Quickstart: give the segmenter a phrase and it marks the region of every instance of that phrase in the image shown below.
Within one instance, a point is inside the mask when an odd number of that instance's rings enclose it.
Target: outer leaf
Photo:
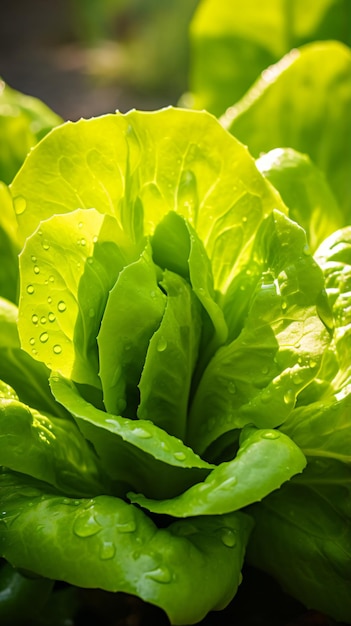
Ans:
[[[18,292],[18,257],[19,247],[17,239],[17,223],[10,193],[6,185],[0,181],[0,295],[14,302],[17,302]]]
[[[14,565],[33,571],[49,578],[60,579],[75,585],[131,593],[164,609],[173,624],[189,624],[199,622],[209,610],[223,608],[230,600],[238,587],[245,547],[251,527],[251,519],[241,513],[177,522],[161,530],[138,509],[116,498],[99,496],[91,500],[73,500],[52,494],[40,483],[16,476],[0,475],[2,520],[0,526],[0,539],[1,553]]]
[[[349,593],[351,580],[350,467],[334,461],[321,464],[317,461],[308,467],[304,474],[283,487],[280,492],[271,494],[258,506],[253,506],[249,510],[255,519],[256,523],[250,546],[248,557],[250,562],[276,577],[286,591],[296,597],[309,608],[317,609],[339,621],[351,623],[351,598]]]
[[[31,147],[35,145],[48,131],[62,122],[62,119],[37,99],[23,94],[10,88],[0,78],[0,134],[2,138],[0,148],[0,180],[10,183],[22,164]]]
[[[268,3],[263,3],[258,0],[249,0],[243,3],[238,0],[203,0],[199,4],[191,25],[190,36],[190,105],[200,109],[205,108],[218,116],[240,98],[266,68],[290,50],[308,41],[326,39],[340,39],[350,44],[350,32],[343,26],[349,21],[348,0],[293,0],[272,0]]]
[[[342,44],[335,42],[326,42],[307,45],[291,52],[274,66],[268,69],[241,101],[231,107],[221,119],[223,125],[239,139],[248,145],[251,153],[256,156],[275,148],[288,146],[303,153],[307,153],[314,163],[323,171],[344,214],[345,223],[350,222],[351,208],[351,197],[349,181],[349,172],[351,168],[351,156],[349,148],[349,137],[351,133],[351,119],[349,113],[351,102],[351,50]]]
[[[78,497],[95,495],[108,489],[108,482],[104,484],[98,462],[96,457],[72,420],[68,418],[60,418],[44,415],[12,398],[6,397],[0,397],[0,465],[44,481],[55,487],[64,493]]]
[[[221,514],[238,510],[254,502],[259,501],[297,473],[302,471],[306,464],[305,458],[300,450],[291,439],[274,430],[258,430],[249,427],[244,433],[243,440],[236,457],[232,461],[221,464],[212,471],[203,483],[196,484],[180,495],[170,500],[152,500],[136,494],[129,494],[131,501],[140,505],[153,512],[167,514],[178,517],[187,517],[195,515]]]
[[[51,382],[53,393],[57,400],[65,406],[75,418],[84,435],[94,446],[107,473],[114,479],[125,483],[128,488],[141,488],[152,497],[170,497],[198,481],[205,478],[213,466],[202,459],[180,440],[172,436],[148,420],[132,420],[107,413],[96,408],[83,399],[74,385],[69,381],[53,376]]]
[[[14,304],[4,299],[0,299],[0,379],[15,389],[20,400],[25,403],[41,411],[48,412],[54,415],[66,414],[54,400],[51,393],[48,382],[49,373],[46,367],[42,364],[35,361],[21,349],[17,328],[18,320],[18,309]]]
[[[170,210],[175,210],[189,220],[203,243],[212,265],[215,289],[225,291],[236,270],[236,262],[247,253],[252,237],[262,220],[276,208],[286,211],[278,195],[257,171],[254,161],[245,147],[223,130],[215,119],[207,113],[169,108],[151,113],[131,112],[126,115],[117,114],[60,126],[34,148],[10,187],[17,206],[21,237],[25,238],[37,228],[39,221],[58,213],[69,212],[78,207],[85,208],[95,207],[102,213],[113,215],[132,240],[139,241],[143,234],[152,234],[157,225]],[[35,174],[41,171],[40,180]]]
[[[35,358],[45,363],[51,369],[57,370],[79,382],[99,387],[97,349],[96,338],[109,291],[123,266],[135,253],[135,248],[122,234],[115,220],[109,216],[103,216],[92,208],[88,211],[78,210],[67,215],[55,216],[41,224],[39,229],[28,239],[20,257],[21,289],[19,331],[23,348]]]
[[[322,172],[314,165],[307,155],[302,154],[290,148],[278,148],[261,156],[256,162],[258,168],[280,193],[289,210],[289,217],[294,220],[305,229],[309,246],[313,253],[325,238],[343,225],[345,220],[331,191]]]

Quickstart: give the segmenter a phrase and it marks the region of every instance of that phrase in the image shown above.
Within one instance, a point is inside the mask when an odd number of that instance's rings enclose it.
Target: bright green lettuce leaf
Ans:
[[[113,285],[119,272],[127,261],[134,257],[135,248],[125,237],[114,218],[102,215],[95,210],[75,210],[71,214],[54,216],[42,224],[28,240],[20,256],[21,290],[19,329],[23,347],[36,359],[45,362],[47,366],[79,382],[99,387],[97,347],[96,338],[109,291]]]
[[[253,159],[245,147],[221,128],[216,119],[204,112],[170,108],[146,113],[135,111],[65,124],[54,130],[32,150],[23,167],[11,185],[21,236],[25,240],[38,226],[39,222],[55,214],[70,212],[75,209],[95,207],[99,212],[115,216],[128,238],[139,242],[143,234],[153,234],[157,225],[169,211],[173,210],[187,218],[202,242],[211,262],[215,289],[225,291],[235,272],[237,262],[247,254],[252,236],[261,222],[274,208],[287,211],[279,196],[258,172]]]
[[[316,609],[339,621],[351,623],[351,598],[350,594],[351,574],[350,487],[351,481],[350,466],[334,460],[310,462],[303,474],[284,486],[281,490],[268,496],[263,502],[247,509],[255,520],[255,527],[249,547],[248,561],[276,577],[287,592],[299,599],[307,608]]]
[[[257,285],[249,301],[249,305],[239,337],[219,349],[209,363],[196,390],[190,412],[187,439],[200,454],[216,438],[229,430],[242,427],[250,422],[261,428],[271,428],[283,423],[294,407],[297,395],[316,375],[325,348],[330,340],[329,335],[320,319],[318,307],[323,296],[324,284],[322,273],[307,249],[305,233],[298,225],[276,211],[257,235],[258,243],[254,252],[256,260]],[[228,300],[227,307],[230,315],[236,314],[235,305],[242,293],[237,286]]]
[[[335,384],[336,389],[342,384],[342,380],[349,378],[350,374],[351,323],[351,227],[348,226],[335,232],[323,242],[316,252],[315,258],[322,268],[325,277],[326,285],[326,289],[333,309],[335,330],[334,335],[335,348],[339,363],[340,371]]]
[[[133,594],[164,609],[173,624],[191,624],[200,621],[209,610],[224,608],[234,595],[241,579],[241,570],[245,548],[252,525],[250,517],[240,513],[178,521],[163,529],[158,529],[150,518],[137,508],[116,498],[103,495],[90,499],[75,500],[52,493],[40,482],[9,474],[1,474],[0,479],[2,498],[2,509],[0,525],[0,539],[1,553],[12,565],[34,571],[48,578],[60,579],[81,587],[100,588],[111,591],[122,591]]]
[[[289,210],[289,217],[294,220],[305,229],[310,248],[313,253],[326,237],[344,225],[345,220],[331,191],[322,172],[315,166],[306,154],[302,154],[291,148],[277,148],[261,156],[256,162],[257,167],[279,192]]]
[[[183,493],[171,500],[152,500],[137,494],[128,494],[131,501],[144,507],[153,512],[167,514],[177,517],[186,517],[197,515],[221,514],[238,510],[256,501],[260,500],[279,487],[297,473],[302,471],[306,464],[305,457],[291,439],[276,430],[262,430],[249,427],[242,433],[242,441],[237,454],[233,460],[219,465],[214,469],[204,481],[193,486]]]
[[[330,186],[343,212],[345,223],[351,220],[351,196],[349,180],[349,174],[351,167],[351,156],[349,139],[351,132],[351,117],[349,113],[351,105],[351,49],[342,44],[334,42],[308,44],[292,51],[276,64],[265,71],[262,76],[241,100],[228,109],[221,119],[222,124],[240,140],[247,144],[251,153],[257,157],[263,153],[279,147],[290,147],[309,156],[325,175]]]
[[[140,392],[140,403],[137,410],[137,414],[140,419],[149,419],[167,432],[183,439],[186,433],[189,395],[195,366],[197,360],[202,327],[200,304],[188,283],[180,276],[166,269],[161,285],[167,295],[167,302],[164,314],[159,327],[150,340],[141,378],[138,385]]]
[[[65,414],[61,407],[54,401],[48,383],[49,371],[44,365],[32,359],[30,355],[25,352],[21,349],[18,333],[18,308],[12,303],[0,297],[0,379],[15,389],[18,397],[24,403],[41,411],[48,412],[56,415]]]
[[[293,48],[312,40],[333,39],[351,43],[350,31],[345,26],[349,19],[348,0],[293,0],[272,0],[268,3],[263,3],[258,0],[249,0],[243,4],[240,0],[201,0],[192,21],[190,31],[190,95],[186,96],[192,107],[209,110],[216,115],[221,115],[230,106],[240,98],[265,69]]]
[[[2,624],[10,624],[14,626],[25,622],[31,624],[33,619],[38,624],[45,606],[48,601],[54,585],[54,581],[41,577],[32,577],[18,571],[3,559],[0,562],[0,619]]]
[[[55,398],[75,417],[80,429],[88,440],[92,442],[107,473],[113,478],[134,488],[143,485],[143,491],[153,497],[169,497],[184,490],[190,485],[205,478],[213,466],[202,459],[179,439],[171,435],[148,420],[134,420],[110,414],[96,408],[81,396],[78,389],[71,382],[52,375],[51,385]]]
[[[107,412],[111,413],[122,414],[128,417],[135,416],[138,403],[137,387],[151,337],[159,325],[164,312],[166,299],[157,282],[158,274],[157,268],[153,262],[151,249],[148,243],[139,258],[122,270],[115,284],[109,293],[98,336],[99,358],[100,367],[99,374],[102,383],[104,404]]]
[[[1,138],[0,151],[0,180],[9,184],[22,164],[29,150],[50,130],[61,123],[63,120],[38,99],[23,94],[12,89],[0,79],[0,134]]]
[[[45,415],[23,404],[10,395],[10,390],[2,388],[0,392],[0,465],[44,481],[57,488],[62,493],[79,497],[96,495],[108,489],[108,482],[104,485],[97,458],[80,432],[72,419]]]
[[[17,239],[17,223],[11,196],[7,186],[0,181],[0,296],[17,303],[19,285],[18,266],[18,257],[19,247]]]

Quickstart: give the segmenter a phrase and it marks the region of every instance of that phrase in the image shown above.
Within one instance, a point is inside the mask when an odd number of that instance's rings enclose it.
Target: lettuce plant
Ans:
[[[336,433],[329,441],[321,407],[323,393],[337,406],[347,394],[347,339],[332,333],[335,315],[340,331],[347,323],[340,312],[348,291],[341,286],[347,261],[340,250],[337,270],[329,252],[339,244],[319,248],[317,260],[311,255],[305,230],[294,221],[280,195],[257,167],[248,150],[207,113],[168,108],[154,113],[131,112],[64,124],[53,130],[32,150],[10,186],[20,248],[20,306],[1,300],[2,363],[0,401],[1,556],[18,568],[78,586],[131,593],[166,610],[172,624],[198,623],[211,610],[224,608],[237,591],[247,545],[251,559],[266,568],[267,550],[276,527],[279,543],[276,548],[278,579],[290,581],[284,558],[301,536],[286,538],[280,513],[271,523],[265,504],[284,508],[285,500],[308,483],[317,466],[310,457],[326,456],[333,473],[338,467],[341,481],[347,471],[347,440],[341,441],[341,432],[348,432],[343,410],[328,413]],[[331,550],[321,559],[329,577],[325,593],[328,611],[337,597],[343,619],[351,615],[344,584],[334,573],[340,552]],[[315,602],[314,588],[306,576],[302,581],[306,604]],[[313,526],[304,525],[305,537],[313,544]],[[311,567],[316,576],[320,565],[311,551]],[[330,493],[330,513],[335,503]]]

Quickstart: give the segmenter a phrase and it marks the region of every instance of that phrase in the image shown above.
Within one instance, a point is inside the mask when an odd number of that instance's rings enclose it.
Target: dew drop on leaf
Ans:
[[[138,427],[133,430],[134,435],[135,435],[140,438],[145,439],[151,438],[152,436],[150,432],[143,428],[139,427]]]
[[[160,337],[157,344],[157,350],[158,352],[162,352],[166,350],[167,346],[167,341],[164,337]]]
[[[120,524],[116,527],[118,531],[119,532],[123,534],[134,533],[136,530],[136,524],[133,518],[124,523]]]
[[[179,461],[184,461],[186,458],[186,454],[184,452],[180,451],[174,453],[174,458]]]
[[[33,268],[33,272],[37,275],[40,273],[40,269],[36,264]]]
[[[237,542],[236,536],[234,532],[230,529],[228,528],[225,528],[221,529],[221,540],[222,542],[226,547],[233,548],[236,546]]]
[[[58,355],[59,354],[61,354],[62,350],[62,349],[61,345],[57,344],[56,343],[53,347],[53,352]]]
[[[284,399],[284,403],[288,405],[293,403],[295,399],[295,395],[293,390],[292,389],[288,389],[284,394],[283,401]]]
[[[56,320],[56,317],[53,312],[49,312],[48,317],[49,322],[52,323]]]
[[[39,338],[41,342],[42,343],[46,343],[48,341],[49,337],[48,333],[47,332],[43,332],[43,334],[42,332]]]
[[[59,312],[64,312],[66,309],[66,305],[64,301],[62,300],[58,302],[57,308]]]
[[[145,574],[146,576],[156,582],[164,584],[170,583],[172,580],[172,575],[169,569],[165,566],[159,566],[159,567]]]
[[[16,215],[21,215],[26,210],[27,204],[27,203],[24,197],[22,196],[16,196],[18,197],[14,198],[14,208]]]
[[[33,313],[31,320],[32,318],[32,323],[35,325],[37,325],[39,320],[38,315],[34,314]]]
[[[34,345],[35,343],[35,339],[33,336],[29,341],[30,345]]]
[[[280,437],[280,433],[279,432],[275,430],[271,430],[271,431],[264,432],[261,436],[263,439],[274,440],[279,438]]]
[[[99,555],[102,560],[108,560],[112,559],[115,555],[116,554],[116,550],[115,545],[111,542],[104,541],[102,545],[100,551]]]
[[[101,526],[90,512],[87,512],[80,515],[75,521],[73,527],[73,531],[78,537],[83,538],[92,536],[97,534],[101,530]]]
[[[41,316],[40,321],[40,322],[42,325],[46,324],[47,320],[45,316]]]
[[[43,240],[42,242],[42,246],[45,251],[48,251],[50,249],[50,245],[47,240]]]
[[[35,294],[34,293],[34,288],[32,284],[28,284],[26,290],[29,295]]]

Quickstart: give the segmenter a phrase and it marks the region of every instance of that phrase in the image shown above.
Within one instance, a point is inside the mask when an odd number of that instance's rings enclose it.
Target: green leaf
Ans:
[[[180,110],[172,107],[151,113],[132,111],[126,115],[116,114],[62,125],[53,131],[31,151],[24,166],[11,185],[11,191],[17,208],[20,234],[23,240],[31,234],[42,220],[80,208],[85,209],[96,207],[101,213],[114,216],[128,238],[137,244],[144,235],[152,235],[157,225],[169,211],[175,211],[188,220],[203,243],[212,266],[215,290],[225,291],[236,269],[235,265],[246,253],[252,237],[262,220],[275,208],[286,211],[278,195],[259,173],[252,158],[245,147],[223,130],[217,120],[206,112]]]
[[[72,383],[57,376],[52,376],[51,385],[55,398],[73,415],[86,439],[92,443],[106,472],[115,480],[125,483],[127,489],[139,487],[151,497],[172,497],[196,482],[205,478],[213,466],[202,459],[179,439],[170,435],[149,420],[133,420],[110,414],[96,408],[82,397],[76,387]]]
[[[269,4],[254,0],[243,3],[238,0],[223,0],[219,3],[215,0],[203,0],[199,4],[192,21],[190,31],[190,94],[186,99],[192,107],[208,110],[216,115],[220,115],[243,95],[264,70],[291,49],[313,40],[339,39],[350,45],[351,41],[349,29],[343,27],[349,21],[348,0],[296,0],[292,3],[288,0],[270,0]]]
[[[344,215],[344,225],[350,221],[351,211],[351,197],[349,181],[349,174],[351,167],[351,159],[349,147],[349,138],[351,131],[351,119],[349,113],[351,102],[351,49],[338,42],[318,42],[293,50],[275,65],[267,70],[242,99],[229,109],[221,119],[222,124],[241,141],[247,144],[251,153],[257,157],[263,153],[279,147],[290,147],[309,156],[325,175]],[[329,119],[326,125],[326,111]]]
[[[55,487],[63,493],[78,497],[95,495],[105,490],[109,483],[104,484],[102,472],[99,468],[98,460],[81,434],[72,419],[44,415],[16,400],[7,393],[5,397],[0,397],[0,465],[44,481]]]
[[[150,340],[140,381],[138,385],[140,392],[140,403],[136,414],[141,419],[149,419],[172,435],[184,438],[188,411],[188,399],[194,370],[197,359],[202,326],[200,305],[189,285],[183,278],[166,269],[161,285],[167,295],[167,302],[163,318],[159,327]]]
[[[21,93],[12,89],[0,79],[0,134],[1,138],[0,153],[0,180],[9,184],[21,166],[29,150],[46,134],[54,127],[61,123],[62,119],[39,100]]]
[[[272,183],[279,192],[289,210],[289,217],[294,220],[305,229],[310,248],[313,253],[326,237],[342,226],[345,220],[329,187],[323,174],[312,162],[309,157],[290,148],[276,148],[257,159],[256,164],[261,173]]]
[[[132,418],[136,416],[138,401],[137,387],[145,359],[150,339],[160,323],[165,309],[165,296],[158,285],[158,271],[152,260],[150,244],[147,244],[139,258],[122,270],[114,286],[109,293],[98,336],[99,358],[100,366],[99,375],[102,383],[104,404],[107,412],[119,414]]]
[[[0,296],[17,303],[19,282],[18,267],[18,257],[19,247],[17,239],[17,222],[13,207],[11,196],[7,186],[0,181]]]
[[[69,214],[55,216],[43,222],[32,236],[28,238],[20,257],[21,289],[19,327],[22,347],[36,359],[42,361],[50,368],[79,382],[99,387],[97,345],[96,339],[108,294],[122,268],[135,254],[134,246],[128,241],[112,217],[100,215],[95,209],[85,210],[78,209]]]
[[[221,514],[238,510],[254,502],[259,501],[274,490],[278,488],[295,474],[302,471],[306,464],[305,456],[290,438],[276,430],[259,430],[249,427],[242,433],[242,442],[235,458],[231,461],[223,463],[216,467],[203,482],[193,486],[177,497],[167,500],[152,500],[141,495],[133,493],[128,494],[132,502],[140,505],[155,513],[160,513],[180,517],[186,517],[197,515]]]
[[[126,592],[135,595],[164,609],[168,615],[172,624],[187,624],[199,622],[209,610],[224,608],[234,595],[241,579],[241,569],[246,544],[252,525],[250,517],[240,513],[178,521],[161,530],[139,509],[116,498],[102,495],[90,500],[72,500],[49,492],[43,484],[23,477],[4,474],[0,476],[1,492],[1,510],[0,539],[1,553],[13,565],[32,571],[48,578],[63,580],[76,586]]]
[[[22,402],[41,411],[48,412],[54,415],[66,414],[61,407],[56,403],[51,393],[48,382],[49,372],[47,368],[41,363],[36,362],[25,352],[21,348],[18,333],[18,309],[13,303],[1,298],[0,299],[0,379],[16,390],[16,394]]]
[[[252,295],[244,293],[248,308],[243,317],[241,333],[232,341],[219,349],[209,363],[196,390],[190,412],[187,440],[200,454],[218,437],[228,431],[252,423],[261,428],[273,428],[284,422],[294,407],[298,394],[316,376],[324,351],[331,339],[320,319],[319,303],[323,295],[324,283],[321,271],[307,250],[305,234],[301,228],[282,214],[275,212],[258,232],[256,245],[253,249],[255,264],[254,272],[244,269],[243,274],[250,272],[249,280],[255,279],[257,283]],[[236,304],[243,297],[242,284],[238,275],[238,284],[234,283],[224,307],[232,317],[237,315]],[[227,317],[231,333],[235,323]]]
[[[351,619],[351,598],[349,593],[351,580],[350,467],[336,461],[326,461],[322,463],[317,461],[309,465],[303,474],[284,486],[279,492],[269,495],[263,502],[248,509],[249,513],[254,517],[256,524],[250,543],[248,555],[249,562],[273,575],[288,593],[294,596],[308,608],[316,609],[339,621],[349,623]]]

